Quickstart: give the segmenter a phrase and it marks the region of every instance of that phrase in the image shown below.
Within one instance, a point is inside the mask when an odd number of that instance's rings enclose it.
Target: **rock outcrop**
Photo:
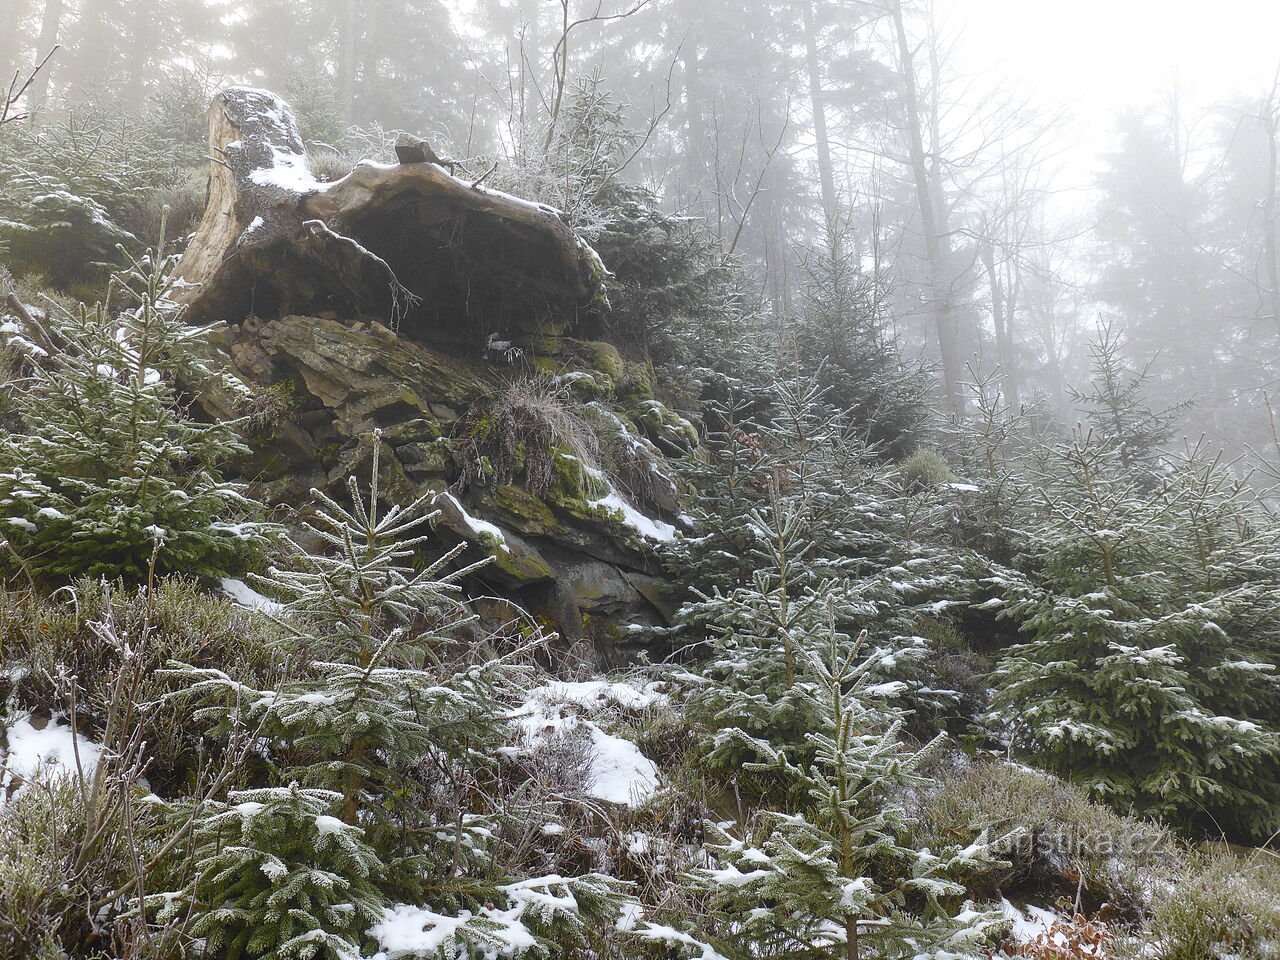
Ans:
[[[672,589],[660,578],[659,550],[677,534],[678,505],[664,458],[687,451],[698,440],[692,427],[653,397],[646,370],[597,337],[608,308],[603,264],[552,209],[465,182],[437,163],[363,164],[331,185],[313,180],[289,107],[265,91],[234,89],[215,97],[210,113],[211,183],[208,210],[178,269],[192,285],[183,293],[193,319],[227,321],[216,345],[246,389],[206,391],[200,402],[214,417],[244,417],[253,454],[240,468],[272,504],[302,505],[311,487],[333,490],[368,469],[375,429],[383,446],[381,488],[396,501],[433,494],[442,549],[465,542],[461,562],[493,557],[469,587],[483,616],[507,619],[511,600],[571,641],[594,640],[603,652],[624,652],[664,624],[672,611]],[[584,462],[566,449],[527,450],[532,438],[511,439],[513,462],[541,455],[551,477],[536,493],[519,475],[463,469],[485,404],[513,381],[532,378],[591,422],[600,446],[618,450],[642,483]]]

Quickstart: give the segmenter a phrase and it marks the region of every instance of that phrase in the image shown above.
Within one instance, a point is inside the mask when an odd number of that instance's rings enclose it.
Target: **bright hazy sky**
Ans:
[[[952,6],[969,22],[964,44],[974,53],[1001,62],[1013,76],[1036,86],[1047,94],[1101,106],[1116,99],[1143,100],[1155,93],[1163,81],[1176,74],[1184,85],[1214,99],[1240,86],[1255,89],[1269,84],[1280,61],[1280,0],[952,0]]]
[[[1065,105],[1075,114],[1075,144],[1066,166],[1079,185],[1091,178],[1099,152],[1106,148],[1113,115],[1123,106],[1142,107],[1160,101],[1175,79],[1189,113],[1239,93],[1265,94],[1280,64],[1280,0],[950,0],[939,5],[947,11],[947,20],[964,24],[958,52],[971,73],[993,72],[1046,106]]]

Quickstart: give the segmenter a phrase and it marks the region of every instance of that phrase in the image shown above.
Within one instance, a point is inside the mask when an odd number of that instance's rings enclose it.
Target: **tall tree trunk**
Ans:
[[[988,278],[997,351],[1005,397],[1010,409],[1016,412],[1020,405],[1017,367],[1012,342],[1012,307],[1006,299],[1006,292],[995,264],[993,246],[984,239],[979,245],[979,255]]]
[[[5,25],[0,30],[0,84],[6,91],[16,71],[24,66],[18,24],[27,12],[27,0],[0,0],[0,24]]]
[[[812,3],[805,3],[803,10],[807,64],[814,132],[816,145],[826,229],[829,235],[835,233],[836,199],[830,145],[827,128],[818,45],[818,35]]]
[[[707,138],[706,112],[700,80],[700,70],[697,35],[692,32],[686,43],[686,50],[681,57],[685,98],[685,141],[684,145],[686,186],[689,198],[697,197],[705,172],[705,146]]]
[[[64,0],[47,0],[43,12],[40,31],[36,44],[33,63],[38,63],[52,48],[58,44],[64,11]],[[33,83],[29,93],[29,99],[32,109],[37,109],[43,105],[47,98],[55,63],[52,58],[40,72]]]
[[[112,73],[119,53],[117,39],[112,29],[114,9],[113,0],[85,0],[79,6],[79,11],[73,27],[77,56],[68,62],[67,86],[75,91],[95,89]]]
[[[926,296],[937,336],[943,371],[945,397],[950,411],[958,415],[963,410],[963,398],[961,393],[962,365],[955,321],[951,308],[949,290],[943,278],[948,246],[939,228],[937,184],[931,175],[929,155],[925,151],[913,52],[904,21],[901,0],[890,0],[890,11],[896,35],[907,120],[908,151],[924,238],[926,259]]]
[[[354,121],[354,112],[356,57],[357,0],[341,0],[339,14],[339,44],[337,68],[338,93],[340,110],[344,125],[349,127]]]
[[[1267,111],[1262,120],[1267,139],[1267,153],[1268,169],[1267,192],[1263,205],[1264,251],[1268,273],[1268,298],[1272,321],[1280,332],[1280,252],[1277,248],[1277,227],[1276,218],[1278,163],[1277,129],[1280,109],[1273,96],[1267,105]]]
[[[139,113],[146,104],[146,77],[154,61],[154,46],[159,37],[160,25],[149,4],[138,3],[133,7],[131,36],[133,48],[126,59],[127,73],[124,95],[126,105]]]

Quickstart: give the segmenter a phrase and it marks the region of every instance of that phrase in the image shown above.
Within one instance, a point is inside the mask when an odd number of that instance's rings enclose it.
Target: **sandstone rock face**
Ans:
[[[403,338],[375,321],[289,315],[273,319],[251,318],[228,329],[221,346],[252,397],[272,397],[275,405],[248,436],[254,455],[239,467],[270,503],[292,506],[307,503],[312,486],[338,493],[350,475],[363,476],[369,468],[373,430],[380,430],[383,447],[381,485],[389,499],[405,502],[431,494],[441,550],[467,543],[459,563],[492,558],[468,586],[483,614],[507,616],[507,607],[493,598],[518,604],[569,641],[593,640],[612,658],[625,657],[653,627],[665,626],[674,610],[671,588],[660,576],[659,552],[673,531],[674,485],[655,484],[647,502],[580,476],[577,484],[557,483],[539,497],[517,482],[491,482],[458,490],[458,427],[472,406],[522,371],[509,365],[447,352]],[[625,432],[631,443],[643,444],[655,401],[632,404],[633,415],[611,406],[612,382],[626,376],[626,365],[608,344],[597,345],[610,370],[589,369],[582,343],[543,336],[536,348],[526,342],[527,356],[571,382],[591,378],[611,385],[602,398],[586,401],[609,412],[603,429]],[[205,396],[204,405],[215,416],[243,415],[243,399],[230,393]]]
[[[240,468],[268,502],[299,508],[315,486],[341,497],[347,477],[367,475],[374,441],[382,444],[380,487],[390,501],[434,500],[441,552],[465,543],[459,563],[492,557],[468,586],[483,617],[506,618],[514,602],[571,641],[595,639],[613,651],[671,616],[670,592],[661,582],[658,551],[677,534],[678,501],[665,458],[688,452],[697,432],[654,398],[648,372],[598,337],[608,320],[607,271],[593,249],[573,233],[557,210],[455,177],[448,164],[410,150],[397,165],[362,163],[336,182],[314,179],[297,121],[286,103],[267,91],[233,87],[213,98],[209,123],[210,186],[207,210],[178,267],[190,319],[228,323],[217,344],[234,376],[224,388],[207,388],[198,399],[211,416],[243,419],[253,454]],[[487,407],[515,380],[532,378],[555,391],[552,415],[591,425],[590,449],[610,452],[617,469],[544,431],[512,428],[537,418]]]

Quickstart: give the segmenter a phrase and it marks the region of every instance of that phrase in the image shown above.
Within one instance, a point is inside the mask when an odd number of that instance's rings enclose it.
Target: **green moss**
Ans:
[[[545,535],[563,527],[546,503],[537,498],[521,487],[513,485],[500,485],[493,489],[490,495],[495,508],[511,520],[511,525],[526,533],[534,535]]]
[[[493,557],[492,566],[495,570],[507,577],[522,583],[529,583],[551,579],[554,575],[550,567],[537,555],[529,553],[516,554],[504,548],[496,537],[487,533],[481,535],[480,540]]]
[[[574,340],[566,338],[564,342],[570,353],[580,358],[593,370],[606,374],[615,382],[621,381],[625,371],[625,364],[617,348],[608,342]]]
[[[654,398],[654,387],[650,365],[646,363],[628,362],[625,366],[624,374],[619,383],[619,394],[623,400],[631,402],[650,400]]]

